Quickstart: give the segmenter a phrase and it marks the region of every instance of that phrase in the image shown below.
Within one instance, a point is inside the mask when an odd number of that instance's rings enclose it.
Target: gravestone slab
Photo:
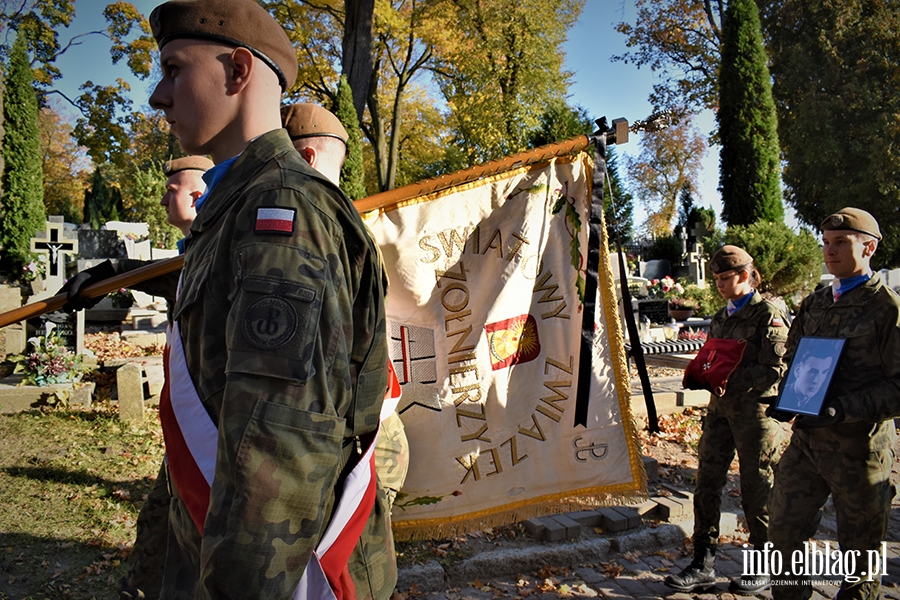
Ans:
[[[669,322],[670,318],[668,312],[668,300],[662,299],[651,299],[647,300],[638,300],[638,314],[641,322],[646,318],[652,323],[661,324]]]
[[[14,323],[4,328],[0,329],[0,355],[21,353],[24,348],[24,332],[20,323]],[[2,313],[22,307],[22,296],[20,288],[16,286],[12,286],[0,285],[0,313]]]
[[[120,240],[116,231],[112,230],[78,230],[77,234],[79,245],[79,258],[84,260],[99,259],[95,264],[98,264],[108,258],[125,258],[127,255],[124,243]]]
[[[149,237],[149,225],[146,223],[140,223],[116,221],[107,221],[103,227],[107,230],[115,231],[120,238],[126,236],[131,236],[135,238],[145,238]]]
[[[43,336],[54,330],[61,344],[75,354],[84,354],[84,326],[85,320],[84,311],[68,314],[61,310],[41,315],[27,321],[27,330],[35,335]]]
[[[119,367],[116,371],[117,392],[119,405],[119,419],[127,421],[143,421],[144,417],[143,400],[144,392],[142,378],[142,370],[140,365],[133,363],[129,363]]]
[[[44,290],[32,296],[32,301],[41,300],[52,296],[61,288],[65,280],[66,270],[66,256],[71,255],[77,255],[79,251],[77,235],[66,229],[63,217],[59,216],[49,216],[44,232],[38,232],[35,237],[30,240],[30,248],[32,252],[46,255],[46,269]]]

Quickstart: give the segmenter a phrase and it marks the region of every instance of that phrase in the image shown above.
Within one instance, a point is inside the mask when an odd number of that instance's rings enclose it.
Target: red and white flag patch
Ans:
[[[255,232],[283,233],[292,234],[294,229],[294,225],[296,210],[292,208],[286,208],[266,207],[257,209],[256,222],[254,228]]]
[[[774,327],[783,327],[784,325],[784,321],[779,317],[774,317],[772,320],[771,325]]]

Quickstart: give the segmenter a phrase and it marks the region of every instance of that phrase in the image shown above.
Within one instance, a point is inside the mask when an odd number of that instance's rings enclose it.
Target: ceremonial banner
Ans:
[[[587,505],[600,505],[646,495],[646,482],[630,408],[630,388],[605,235],[602,240],[597,286],[586,285],[585,263],[587,258],[593,161],[583,152],[512,170],[382,208],[363,215],[383,253],[391,283],[387,305],[390,354],[402,388],[399,410],[410,440],[410,470],[391,517],[398,537],[438,534],[483,527]],[[597,289],[594,329],[590,377],[579,377],[585,289]],[[587,407],[587,426],[575,425],[575,406]]]

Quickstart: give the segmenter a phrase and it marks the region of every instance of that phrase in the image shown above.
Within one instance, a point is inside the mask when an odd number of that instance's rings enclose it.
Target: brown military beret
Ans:
[[[281,113],[283,126],[288,132],[292,140],[321,136],[335,137],[346,143],[348,139],[348,134],[341,122],[335,115],[326,109],[311,103],[298,103],[282,107]]]
[[[187,170],[196,170],[204,172],[213,167],[214,163],[208,158],[201,156],[188,156],[171,160],[163,164],[162,170],[165,176],[169,177],[179,172]]]
[[[277,75],[283,91],[295,84],[298,71],[298,62],[295,51],[284,29],[263,7],[253,0],[171,0],[156,7],[152,12],[149,19],[153,36],[161,50],[169,41],[181,38],[193,38],[210,40],[233,46],[246,48],[268,65]]]
[[[753,259],[747,252],[737,246],[729,245],[725,245],[716,252],[709,264],[710,270],[715,274],[726,272],[752,263]]]
[[[851,230],[867,234],[881,240],[882,236],[878,223],[871,214],[863,210],[850,207],[846,207],[829,216],[821,223],[820,228],[822,231],[831,230]]]

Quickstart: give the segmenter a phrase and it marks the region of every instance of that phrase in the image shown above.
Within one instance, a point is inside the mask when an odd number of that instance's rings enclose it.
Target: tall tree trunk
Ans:
[[[361,124],[373,69],[373,59],[372,55],[373,35],[372,27],[374,8],[374,0],[345,0],[345,7],[346,13],[345,20],[344,33],[342,41],[342,74],[346,76],[352,90],[354,107]]]

